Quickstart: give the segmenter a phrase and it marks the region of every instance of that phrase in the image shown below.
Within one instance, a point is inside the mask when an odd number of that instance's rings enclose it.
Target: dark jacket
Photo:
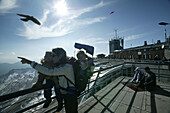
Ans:
[[[148,71],[148,75],[145,77],[145,81],[146,85],[155,86],[156,86],[156,76],[151,70],[149,73]]]

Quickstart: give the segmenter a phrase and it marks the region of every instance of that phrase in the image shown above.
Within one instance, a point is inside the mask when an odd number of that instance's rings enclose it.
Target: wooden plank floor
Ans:
[[[102,89],[93,96],[91,97],[83,103],[84,104],[79,105],[79,113],[102,113],[100,112],[107,113],[153,113],[170,113],[170,84],[166,83],[158,83],[158,84],[161,88],[151,92],[145,91],[136,92],[133,90],[127,87],[127,86],[121,83],[124,82],[125,84],[128,83],[131,78],[121,76]]]
[[[126,82],[127,83],[133,78],[128,77],[120,76],[98,92],[93,96],[92,96],[79,106],[78,111],[80,113],[170,113],[170,83],[163,83],[159,82],[157,83],[161,88],[151,92],[145,91],[136,92],[126,86]],[[57,102],[53,102],[48,108],[51,108],[57,105]],[[48,110],[44,109],[41,109],[41,110],[37,112],[44,112]],[[64,108],[60,113],[65,113],[65,112]],[[52,110],[50,113],[54,112],[54,110]]]

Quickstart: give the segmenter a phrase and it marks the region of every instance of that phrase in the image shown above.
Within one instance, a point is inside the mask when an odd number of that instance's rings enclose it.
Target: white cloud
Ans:
[[[94,44],[97,44],[95,45],[100,44],[108,44],[109,41],[107,40],[102,39],[104,38],[91,38],[90,40],[89,38],[89,41],[92,40]]]
[[[75,42],[86,44],[95,45],[100,44],[104,44],[108,43],[108,41],[103,39],[104,38],[99,38],[101,37],[97,38],[93,36],[87,36],[85,37],[80,39]]]
[[[25,29],[20,29],[20,33],[17,35],[23,36],[28,38],[26,39],[36,39],[52,37],[57,37],[66,35],[75,31],[78,29],[82,28],[82,27],[96,23],[101,22],[107,18],[105,17],[97,17],[93,18],[77,19],[77,17],[79,17],[83,14],[89,12],[90,12],[95,9],[102,7],[108,4],[109,3],[105,3],[101,2],[93,6],[87,8],[81,9],[77,9],[73,11],[74,10],[69,11],[69,14],[66,16],[60,17],[62,16],[56,16],[56,18],[53,17],[53,19],[57,20],[51,25],[47,26],[46,27],[44,23],[48,23],[50,21],[49,19],[52,14],[53,16],[55,12],[53,10],[47,9],[44,12],[43,16],[40,20],[42,25],[40,26],[32,24],[31,22],[25,23],[24,24]]]
[[[83,20],[77,21],[79,25],[88,25],[99,22],[103,21],[103,20],[107,18],[105,17],[97,17],[95,18],[90,18]]]
[[[0,56],[1,55],[4,53],[0,52]]]
[[[50,12],[49,10],[44,10],[43,16],[40,21],[42,25],[47,19],[47,17]]]
[[[138,39],[143,37],[147,34],[136,34],[138,35],[133,35],[129,36],[123,40],[125,40],[125,41]]]
[[[18,7],[17,2],[17,0],[1,0],[0,3],[0,13],[8,13],[13,9],[17,7]]]
[[[16,55],[16,53],[15,52],[11,52],[12,55]]]
[[[102,7],[109,4],[111,2],[104,3],[102,0],[101,2],[93,6],[81,9],[73,11],[72,13],[73,13],[71,17],[71,19],[76,18],[80,16],[85,13],[90,12],[95,9]]]

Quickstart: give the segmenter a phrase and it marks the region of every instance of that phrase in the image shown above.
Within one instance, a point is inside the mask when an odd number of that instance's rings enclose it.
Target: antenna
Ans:
[[[117,40],[117,30],[119,29],[115,29],[115,37]]]
[[[165,27],[165,43],[167,40],[167,36],[166,29],[166,25]]]

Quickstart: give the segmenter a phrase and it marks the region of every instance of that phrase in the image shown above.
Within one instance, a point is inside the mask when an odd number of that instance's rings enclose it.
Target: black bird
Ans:
[[[41,24],[37,19],[32,16],[21,14],[16,14],[19,16],[24,17],[26,18],[21,18],[22,21],[26,22],[30,20],[39,25],[41,25]]]
[[[110,15],[114,13],[116,11],[112,11],[111,13],[110,11]]]

